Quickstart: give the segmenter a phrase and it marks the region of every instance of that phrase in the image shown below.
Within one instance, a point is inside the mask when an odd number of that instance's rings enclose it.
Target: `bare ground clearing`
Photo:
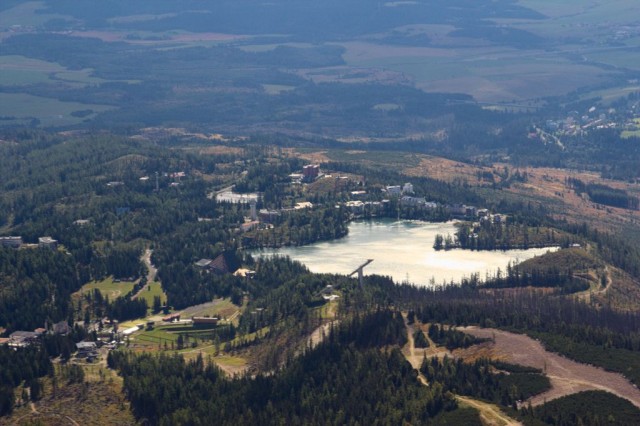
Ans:
[[[558,205],[554,210],[557,217],[571,222],[578,223],[585,221],[601,230],[606,231],[626,225],[637,223],[640,218],[640,211],[618,208],[597,204],[575,193],[567,184],[567,178],[575,178],[587,183],[593,183],[602,184],[613,188],[625,190],[635,195],[640,191],[640,185],[636,183],[621,182],[601,178],[598,174],[587,172],[579,172],[572,170],[549,168],[527,168],[523,169],[527,174],[527,182],[511,186],[507,191],[517,194],[526,198],[533,197],[538,199],[542,198],[552,200],[549,206]]]
[[[336,327],[340,321],[336,320],[324,324],[316,328],[311,334],[307,340],[306,347],[314,348],[323,341],[327,337],[329,336],[332,327]]]
[[[518,422],[504,414],[496,405],[473,399],[468,397],[456,396],[459,402],[465,405],[471,406],[479,411],[481,420],[484,425],[509,426],[522,425],[522,423]]]
[[[532,405],[539,405],[547,401],[586,390],[603,390],[628,400],[640,408],[640,390],[619,374],[608,372],[600,368],[576,362],[546,350],[540,342],[526,336],[494,329],[484,329],[475,327],[457,328],[476,337],[491,338],[495,340],[455,352],[455,355],[466,359],[487,356],[516,364],[538,368],[544,371],[549,378],[552,386],[550,390],[531,398]]]
[[[428,324],[423,324],[417,323],[409,324],[407,314],[403,313],[404,324],[407,330],[408,342],[402,349],[402,353],[412,366],[418,373],[418,379],[423,385],[428,386],[428,383],[425,377],[420,371],[420,367],[424,358],[437,356],[441,357],[445,355],[451,356],[451,352],[443,347],[437,347],[425,332],[425,336],[429,343],[429,348],[416,348],[413,336],[416,330],[426,331]],[[460,403],[478,410],[481,419],[483,424],[489,426],[515,426],[521,424],[503,413],[498,406],[481,401],[468,397],[464,397],[457,395],[456,398]]]
[[[422,177],[423,176],[447,182],[452,182],[456,180],[465,180],[472,185],[478,185],[489,184],[491,183],[478,180],[478,175],[486,173],[493,175],[496,182],[500,181],[499,177],[493,174],[493,168],[478,166],[438,157],[422,157],[419,166],[405,169],[404,173],[410,176]]]

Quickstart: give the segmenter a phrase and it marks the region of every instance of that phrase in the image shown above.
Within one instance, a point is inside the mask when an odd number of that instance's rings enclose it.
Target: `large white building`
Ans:
[[[4,247],[13,248],[19,248],[23,245],[23,241],[21,236],[6,236],[4,237],[0,237],[0,246]]]

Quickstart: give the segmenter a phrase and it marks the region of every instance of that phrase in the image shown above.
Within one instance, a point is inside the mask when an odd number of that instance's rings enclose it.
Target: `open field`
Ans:
[[[67,83],[75,83],[83,85],[90,84],[100,84],[108,81],[91,76],[94,71],[90,69],[76,70],[70,70],[60,64],[16,55],[8,55],[6,56],[0,56],[0,70],[3,76],[3,84],[8,85],[23,85],[41,83],[46,83],[55,84],[61,81]]]
[[[640,196],[640,183],[615,180],[601,178],[599,174],[594,172],[544,167],[525,167],[516,169],[506,164],[494,164],[493,167],[478,166],[437,157],[419,156],[420,162],[418,166],[405,166],[403,172],[409,176],[424,176],[447,182],[463,182],[475,186],[482,186],[487,183],[477,178],[480,173],[492,175],[495,182],[500,182],[499,174],[507,166],[512,174],[516,171],[527,174],[526,182],[514,183],[503,190],[504,195],[516,196],[521,199],[544,204],[556,217],[574,223],[585,222],[602,230],[623,229],[636,226],[640,221],[640,211],[618,208],[595,203],[579,195],[568,186],[567,179],[574,178],[587,183],[593,183],[627,191],[631,195]]]
[[[87,31],[74,31],[72,36],[87,38],[97,38],[106,42],[124,42],[132,44],[145,45],[165,45],[169,47],[189,47],[207,45],[238,40],[245,38],[245,36],[239,35],[216,33],[194,33],[178,30],[161,33],[150,32],[111,31],[99,30],[91,30]]]
[[[603,230],[621,229],[632,224],[637,224],[640,219],[640,211],[612,207],[594,203],[580,196],[567,186],[566,179],[575,178],[584,182],[602,184],[613,188],[626,190],[630,194],[637,196],[640,190],[640,184],[604,179],[595,173],[553,168],[525,168],[521,170],[527,173],[527,182],[512,185],[507,191],[528,199],[537,200],[545,203],[558,218],[565,219],[571,222],[578,223],[585,221],[591,225]]]
[[[602,70],[594,66],[570,61],[560,54],[539,50],[523,50],[511,48],[499,48],[491,46],[470,48],[464,47],[411,47],[393,46],[359,42],[342,43],[347,52],[343,55],[348,66],[360,69],[379,68],[400,73],[415,82],[418,87],[427,91],[465,93],[473,95],[478,101],[495,102],[530,99],[567,93],[580,87],[603,81]],[[565,77],[571,73],[571,80]]]
[[[490,341],[466,349],[453,352],[457,356],[474,359],[481,357],[487,357],[497,359],[516,364],[541,369],[550,379],[552,388],[548,391],[531,398],[531,402],[534,406],[559,397],[590,389],[604,390],[627,400],[640,408],[640,390],[620,374],[612,373],[590,365],[579,363],[545,350],[541,343],[525,335],[516,334],[494,329],[484,329],[476,327],[457,328],[477,337],[494,339]]]
[[[500,182],[500,177],[494,174],[494,169],[489,167],[478,166],[437,157],[427,156],[420,156],[420,162],[417,166],[405,168],[404,173],[410,176],[415,176],[428,177],[447,182],[459,182],[464,181],[471,185],[478,185],[491,184],[478,177],[480,176],[493,176],[494,182]]]
[[[181,311],[182,317],[186,319],[195,316],[209,316],[213,317],[218,316],[221,318],[228,318],[232,316],[241,309],[240,308],[227,299],[215,299],[217,300],[203,304],[190,307]]]
[[[146,300],[147,304],[150,308],[153,307],[154,297],[159,296],[161,300],[162,305],[166,304],[167,298],[166,294],[163,292],[160,282],[149,282],[146,288],[141,291],[137,296]]]
[[[112,107],[102,105],[60,101],[55,99],[20,93],[0,93],[0,116],[7,117],[12,117],[13,121],[30,120],[34,118],[40,120],[41,124],[45,126],[61,126],[77,124],[84,120],[93,118],[98,113],[111,109]],[[87,111],[92,110],[88,115],[81,117],[75,117],[70,114],[76,111]],[[6,123],[12,120],[5,120],[2,122]]]
[[[0,13],[0,21],[2,24],[1,30],[3,30],[7,27],[17,26],[24,27],[38,26],[43,24],[52,19],[71,19],[71,17],[63,15],[42,13],[41,11],[45,6],[44,2],[38,1],[26,1]]]
[[[84,285],[79,292],[81,294],[86,294],[93,291],[94,289],[98,289],[101,293],[103,297],[108,297],[111,302],[120,296],[123,296],[132,290],[135,283],[126,281],[115,282],[111,276],[101,281],[94,281]]]
[[[633,51],[640,43],[640,37],[630,21],[633,8],[628,1],[618,0],[605,4],[570,1],[568,5],[539,0],[523,0],[519,5],[542,13],[546,18],[538,19],[533,12],[530,19],[487,19],[488,24],[497,23],[496,29],[529,31],[540,36],[541,44],[528,44],[525,37],[522,45],[462,24],[451,25],[447,19],[434,23],[398,22],[396,28],[388,28],[351,38],[328,38],[323,44],[304,37],[294,37],[267,30],[262,34],[233,34],[225,27],[198,30],[182,23],[173,28],[149,25],[180,17],[179,9],[158,13],[132,8],[132,15],[112,15],[104,23],[94,24],[42,10],[65,10],[40,1],[28,1],[0,12],[2,38],[18,37],[22,34],[47,33],[57,36],[69,36],[81,45],[90,39],[114,45],[127,43],[135,48],[147,47],[157,52],[194,47],[230,46],[242,53],[269,56],[281,47],[307,51],[310,60],[288,65],[285,60],[280,66],[289,73],[317,82],[374,83],[415,86],[426,91],[465,93],[473,95],[478,101],[493,104],[533,101],[541,97],[562,95],[581,88],[621,84],[617,68],[639,69],[640,61]],[[100,84],[106,82],[92,76],[93,68],[104,75],[102,64],[97,61],[85,63],[86,69],[66,70],[59,65],[12,56],[7,59],[11,64],[3,73],[8,84],[53,83],[76,85]],[[0,111],[0,115],[19,117],[11,123],[27,124],[25,117],[37,117],[45,126],[76,124],[83,120],[70,120],[66,105],[55,105],[41,112],[8,114]],[[254,77],[265,93],[275,97],[291,91],[297,84],[252,74],[264,65],[252,64],[241,72]],[[314,49],[333,48],[344,48],[344,52],[325,62]],[[52,19],[69,21],[69,31],[60,22],[53,30],[42,26]],[[388,41],[399,34],[408,38],[403,42]],[[0,99],[0,103],[21,103],[16,99]],[[170,84],[176,90],[188,90],[181,84]],[[30,100],[33,105],[46,105],[45,101]],[[498,7],[496,16],[504,16],[502,8]],[[102,111],[95,105],[82,108]],[[621,31],[624,36],[621,41],[616,39]],[[198,92],[202,87],[187,88]]]

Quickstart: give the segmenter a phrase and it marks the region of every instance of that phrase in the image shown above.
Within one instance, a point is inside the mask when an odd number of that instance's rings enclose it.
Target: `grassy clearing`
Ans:
[[[374,163],[383,167],[393,167],[398,168],[415,167],[420,164],[420,160],[419,156],[400,152],[374,151],[354,151],[332,150],[325,153],[325,154],[330,160],[339,161],[343,161],[347,159],[353,162],[361,162]]]
[[[640,137],[640,130],[626,130],[621,133],[621,137],[624,138]]]
[[[319,307],[312,309],[313,312],[319,313],[321,319],[335,319],[338,305],[338,301],[330,301]]]
[[[132,290],[134,286],[133,282],[122,281],[118,282],[114,282],[113,277],[109,277],[101,281],[94,281],[84,285],[79,292],[82,294],[86,294],[92,292],[96,289],[100,291],[103,297],[108,297],[111,302],[120,296],[123,296]]]
[[[188,308],[183,311],[188,317],[195,316],[205,316],[227,318],[231,316],[239,310],[240,308],[232,303],[229,299],[220,299],[215,301],[215,303],[209,303]]]
[[[268,326],[249,334],[243,336],[239,336],[232,340],[230,344],[239,344],[243,342],[252,342],[261,337],[266,335],[270,330],[270,326]]]
[[[149,283],[148,287],[140,292],[139,297],[146,300],[148,306],[152,309],[153,305],[154,297],[159,296],[163,305],[166,303],[167,299],[166,295],[162,289],[161,283],[153,281]]]

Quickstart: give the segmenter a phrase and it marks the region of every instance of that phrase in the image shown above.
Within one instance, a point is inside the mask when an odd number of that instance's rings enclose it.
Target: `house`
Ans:
[[[235,271],[233,275],[239,277],[249,278],[253,278],[254,277],[256,273],[255,271],[244,268],[239,268],[239,269]]]
[[[212,260],[210,259],[202,259],[195,263],[195,266],[205,271],[214,273],[223,274],[232,272],[230,262],[226,256],[224,252]]]
[[[316,164],[312,164],[308,165],[303,166],[303,181],[308,182],[312,182],[317,179],[320,174],[320,166]]]
[[[291,178],[292,183],[301,183],[304,177],[304,175],[299,173],[293,173],[289,175],[290,180]]]
[[[466,214],[466,206],[463,204],[454,204],[447,207],[450,213],[454,216],[459,216],[457,217],[465,216]]]
[[[231,269],[224,253],[223,253],[218,256],[209,264],[208,269],[216,273],[221,274],[230,273]]]
[[[204,325],[217,325],[217,324],[219,320],[217,317],[195,317],[197,316],[192,317],[193,326]]]
[[[434,210],[438,208],[438,204],[435,202],[426,202],[424,205],[425,208],[427,209]]]
[[[393,197],[397,197],[401,195],[402,191],[402,188],[398,185],[394,185],[390,186],[387,186],[385,189],[388,195]]]
[[[89,222],[91,221],[84,219],[80,219],[75,221],[74,220],[74,224],[78,226],[85,226],[91,223]]]
[[[362,214],[364,210],[364,203],[361,201],[349,201],[345,203],[345,205],[349,210],[352,213],[357,215],[358,214]]]
[[[16,331],[10,334],[9,339],[8,346],[15,348],[27,347],[35,343],[39,342],[41,335],[35,332],[23,331]]]
[[[52,331],[54,334],[61,335],[66,335],[70,333],[72,331],[71,328],[66,321],[60,321],[52,326]]]
[[[424,206],[426,203],[426,199],[423,197],[421,197],[403,196],[400,200],[400,204],[404,206]]]
[[[137,326],[133,326],[122,331],[121,334],[124,336],[129,336],[136,332],[140,330],[141,329]],[[143,327],[144,329],[144,324]]]
[[[168,322],[179,321],[181,316],[181,313],[173,313],[162,318],[163,323],[164,322]]]
[[[196,262],[195,261],[195,266],[201,269],[208,269],[209,265],[213,262],[211,261],[213,260],[204,258]]]
[[[262,222],[267,223],[273,223],[277,221],[280,216],[280,212],[273,210],[261,209],[259,212],[259,217]]]
[[[299,202],[295,204],[294,210],[298,210],[311,209],[313,208],[313,204],[312,203],[307,201],[308,202]]]
[[[363,190],[359,190],[355,191],[351,191],[350,193],[351,199],[357,200],[361,200],[365,198],[367,195],[367,191]]]
[[[240,231],[244,233],[244,232],[248,232],[253,230],[259,228],[260,222],[258,221],[249,221],[240,225]]]
[[[335,300],[339,298],[340,298],[340,296],[336,294],[331,294],[329,295],[322,295],[323,299],[330,302]]]
[[[476,217],[477,213],[477,208],[473,206],[465,206],[465,216],[470,217]]]
[[[170,178],[177,179],[178,181],[182,178],[186,176],[186,172],[182,171],[178,172],[168,174]]]
[[[38,241],[38,245],[40,248],[44,248],[52,250],[56,250],[58,241],[54,239],[49,236],[44,236],[46,237],[39,237]]]
[[[0,237],[0,246],[8,248],[19,248],[23,245],[23,241],[21,236],[6,236],[4,237]]]
[[[96,342],[89,342],[84,341],[76,343],[77,357],[93,357],[97,356],[97,346]]]
[[[414,194],[414,189],[412,184],[410,183],[405,183],[402,189],[402,194]]]

